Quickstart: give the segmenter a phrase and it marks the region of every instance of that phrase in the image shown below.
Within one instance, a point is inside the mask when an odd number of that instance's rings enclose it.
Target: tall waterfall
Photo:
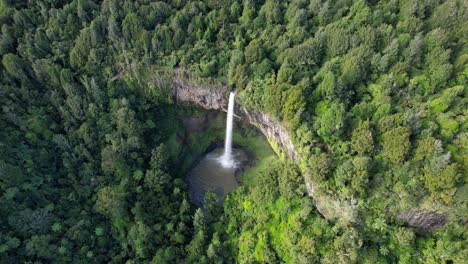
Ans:
[[[236,164],[235,163],[232,157],[232,133],[233,125],[234,103],[234,97],[235,93],[231,91],[229,98],[228,110],[227,115],[226,130],[225,145],[224,154],[220,157],[220,161],[224,168],[225,167],[232,167]]]

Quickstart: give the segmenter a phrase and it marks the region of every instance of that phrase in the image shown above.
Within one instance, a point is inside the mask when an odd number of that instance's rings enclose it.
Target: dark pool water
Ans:
[[[240,182],[236,174],[239,175],[240,171],[248,159],[246,152],[244,150],[237,148],[232,148],[233,156],[237,166],[230,168],[226,168],[222,166],[218,159],[223,154],[224,150],[223,148],[217,148],[203,157],[202,157],[188,174],[186,179],[189,186],[189,194],[192,202],[202,208],[205,193],[209,191],[216,193],[220,199],[222,198],[228,193],[232,191],[239,186]]]

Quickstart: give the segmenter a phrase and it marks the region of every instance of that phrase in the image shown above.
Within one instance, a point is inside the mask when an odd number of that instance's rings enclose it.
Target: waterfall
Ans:
[[[233,125],[234,103],[234,97],[235,93],[231,91],[229,98],[228,110],[227,114],[226,131],[225,143],[224,154],[220,157],[220,161],[223,166],[224,167],[229,168],[227,167],[232,167],[235,165],[234,161],[232,157],[232,133]]]

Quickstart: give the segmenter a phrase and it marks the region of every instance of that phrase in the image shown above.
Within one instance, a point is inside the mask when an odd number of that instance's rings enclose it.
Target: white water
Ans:
[[[235,166],[235,163],[232,157],[232,133],[233,125],[234,103],[234,97],[235,93],[231,91],[229,98],[228,110],[227,114],[226,133],[225,144],[224,153],[220,158],[220,162],[224,168],[230,168]]]

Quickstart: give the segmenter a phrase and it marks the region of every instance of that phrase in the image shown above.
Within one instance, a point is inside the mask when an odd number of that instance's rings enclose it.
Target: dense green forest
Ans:
[[[463,0],[363,0],[307,1],[254,0],[162,1],[140,0],[0,0],[0,263],[464,263],[468,259],[467,236],[468,103],[466,86],[468,77],[468,3]],[[221,204],[215,195],[207,193],[203,211],[190,203],[176,144],[174,138],[180,128],[178,117],[191,112],[174,103],[169,87],[155,84],[152,78],[162,71],[169,72],[177,69],[184,69],[201,81],[226,83],[236,87],[239,101],[245,107],[267,113],[286,126],[300,156],[296,161],[270,156],[253,171],[244,185],[228,195]],[[449,219],[444,226],[429,230],[411,227],[396,217],[397,213],[419,208],[438,212]],[[316,195],[353,207],[355,214],[326,217],[314,207],[315,198],[306,195],[312,189]]]

